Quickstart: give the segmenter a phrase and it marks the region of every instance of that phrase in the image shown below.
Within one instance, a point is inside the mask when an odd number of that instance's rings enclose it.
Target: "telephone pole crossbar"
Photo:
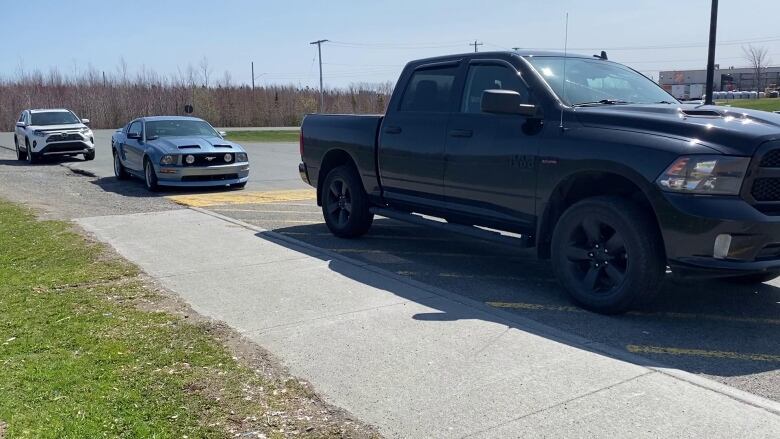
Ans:
[[[474,46],[474,51],[475,53],[478,52],[478,46],[480,46],[484,44],[480,42],[479,43],[476,39],[473,43],[468,44],[471,46]]]
[[[319,111],[323,113],[324,101],[323,81],[322,68],[322,63],[321,44],[330,41],[326,39],[322,39],[309,43],[312,45],[316,44],[318,48],[319,71],[320,93],[320,104]]]

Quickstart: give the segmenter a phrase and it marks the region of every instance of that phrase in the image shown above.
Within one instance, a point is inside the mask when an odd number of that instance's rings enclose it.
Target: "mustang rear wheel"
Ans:
[[[621,313],[642,302],[646,302],[656,294],[665,272],[665,259],[660,239],[654,225],[637,205],[621,197],[595,197],[580,201],[565,211],[554,230],[552,242],[552,258],[557,277],[575,302],[592,311],[607,314]]]
[[[323,215],[329,229],[334,235],[344,238],[352,238],[361,236],[369,230],[373,220],[373,215],[369,210],[369,204],[357,171],[352,166],[339,166],[328,173],[322,187],[321,200]]]

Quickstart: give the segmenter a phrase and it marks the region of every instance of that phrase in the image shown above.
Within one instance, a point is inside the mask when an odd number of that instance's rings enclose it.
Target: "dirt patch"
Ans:
[[[0,422],[0,439],[6,438],[5,437],[5,433],[7,426],[7,424],[1,421]]]

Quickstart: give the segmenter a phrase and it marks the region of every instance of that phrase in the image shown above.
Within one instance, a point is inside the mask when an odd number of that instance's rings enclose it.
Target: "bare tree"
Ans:
[[[752,68],[755,76],[755,83],[758,91],[763,91],[762,82],[762,75],[765,76],[767,67],[770,61],[768,57],[768,50],[764,47],[756,47],[749,45],[746,47],[742,47],[745,59],[748,61],[750,68]]]
[[[200,72],[202,76],[203,82],[204,87],[209,88],[209,79],[211,75],[212,71],[208,59],[204,56],[199,64]]]

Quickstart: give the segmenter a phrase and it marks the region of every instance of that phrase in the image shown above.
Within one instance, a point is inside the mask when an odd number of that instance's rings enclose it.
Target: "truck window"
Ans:
[[[517,91],[523,98],[523,103],[530,103],[529,94],[528,90],[520,79],[516,71],[507,67],[498,65],[474,65],[469,68],[466,84],[466,87],[461,108],[461,112],[468,113],[481,113],[481,101],[482,95],[485,90],[489,90],[496,89]]]
[[[400,107],[400,111],[452,112],[452,89],[457,73],[457,67],[442,67],[415,71],[412,76],[407,86],[401,101]]]

